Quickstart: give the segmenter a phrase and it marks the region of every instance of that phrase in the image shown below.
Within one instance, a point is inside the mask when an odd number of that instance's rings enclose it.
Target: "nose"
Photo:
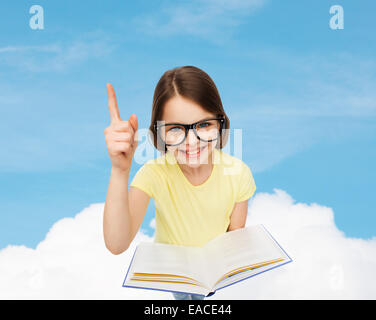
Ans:
[[[193,131],[193,129],[189,129],[188,132],[186,140],[187,144],[188,145],[192,147],[195,147],[199,142],[198,138],[197,137]]]

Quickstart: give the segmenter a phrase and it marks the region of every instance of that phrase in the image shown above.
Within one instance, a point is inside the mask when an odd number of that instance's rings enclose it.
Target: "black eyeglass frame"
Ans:
[[[194,134],[195,134],[198,139],[203,141],[208,142],[214,141],[218,139],[218,137],[214,139],[209,140],[201,139],[198,135],[196,131],[196,128],[197,124],[211,120],[220,120],[219,137],[221,137],[222,131],[225,121],[225,117],[221,116],[223,117],[215,118],[210,118],[201,120],[191,124],[171,123],[162,124],[160,125],[154,124],[154,129],[159,137],[163,142],[165,146],[176,146],[181,144],[185,141],[188,134],[189,129],[193,129]],[[160,135],[160,130],[157,130],[164,126],[166,126],[167,125],[178,125],[184,127],[185,131],[185,135],[183,140],[180,143],[176,144],[169,144],[165,143]]]

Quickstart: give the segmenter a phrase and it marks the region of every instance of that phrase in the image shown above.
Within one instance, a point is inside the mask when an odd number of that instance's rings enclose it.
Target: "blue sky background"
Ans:
[[[64,217],[72,217],[91,204],[105,201],[111,165],[106,148],[103,131],[110,124],[105,83],[111,82],[116,89],[121,117],[125,120],[133,113],[137,114],[141,129],[149,126],[152,98],[155,85],[166,70],[183,65],[194,65],[206,71],[215,81],[233,128],[241,128],[243,135],[243,159],[253,171],[258,192],[273,192],[273,188],[283,189],[299,202],[319,204],[333,208],[336,225],[349,237],[369,238],[376,235],[375,185],[376,141],[376,61],[375,20],[376,4],[372,1],[321,1],[241,0],[145,1],[127,1],[3,1],[0,5],[2,16],[0,23],[0,147],[0,249],[10,244],[24,245],[34,248],[45,236],[52,224]],[[337,4],[343,5],[345,15],[345,27],[342,31],[329,29],[329,7]],[[44,30],[32,30],[29,26],[29,7],[39,3],[44,9]],[[143,225],[151,234],[149,224],[155,211],[152,201]],[[132,167],[131,177],[140,168],[136,162]]]

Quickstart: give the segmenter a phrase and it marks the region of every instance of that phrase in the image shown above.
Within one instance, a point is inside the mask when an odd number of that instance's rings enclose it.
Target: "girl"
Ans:
[[[105,138],[109,155],[112,163],[111,175],[104,210],[103,229],[106,248],[113,254],[119,254],[127,250],[139,229],[143,220],[151,197],[155,200],[156,218],[155,242],[191,246],[202,246],[210,240],[223,233],[244,227],[246,223],[248,200],[255,192],[256,186],[250,169],[243,161],[226,153],[221,150],[227,142],[230,122],[223,108],[219,93],[212,79],[202,70],[193,66],[183,66],[165,72],[156,86],[153,99],[153,106],[149,131],[154,145],[161,152],[161,156],[145,163],[134,176],[128,193],[129,174],[133,157],[138,142],[135,135],[138,129],[137,115],[132,114],[128,121],[121,121],[113,87],[107,83],[111,124],[105,130]],[[204,299],[202,295],[189,295],[174,293],[175,299]]]

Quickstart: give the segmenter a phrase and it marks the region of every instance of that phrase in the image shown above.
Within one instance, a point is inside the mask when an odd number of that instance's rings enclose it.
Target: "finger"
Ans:
[[[136,150],[135,149],[137,148],[138,144],[138,131],[137,131],[134,136],[132,142],[131,140],[131,145],[132,149]]]
[[[138,120],[136,114],[131,114],[130,119],[129,117],[129,122],[130,122],[135,133],[138,129]]]
[[[131,145],[129,142],[115,142],[112,149],[115,152],[121,152],[128,153],[130,149]]]
[[[115,92],[113,86],[109,83],[107,83],[107,88],[108,100],[109,108],[111,123],[121,121],[120,113],[119,112],[116,97]]]
[[[132,114],[129,119],[129,123],[130,123],[133,129],[134,133],[132,144],[132,148],[136,148],[138,144],[138,120],[136,114]]]
[[[116,132],[128,132],[132,134],[133,136],[134,132],[134,129],[133,131],[132,125],[130,125],[129,121],[119,121],[121,122],[114,123],[113,126],[113,130]]]
[[[118,142],[132,142],[133,139],[132,138],[131,134],[127,132],[114,132],[112,138],[113,141]]]

